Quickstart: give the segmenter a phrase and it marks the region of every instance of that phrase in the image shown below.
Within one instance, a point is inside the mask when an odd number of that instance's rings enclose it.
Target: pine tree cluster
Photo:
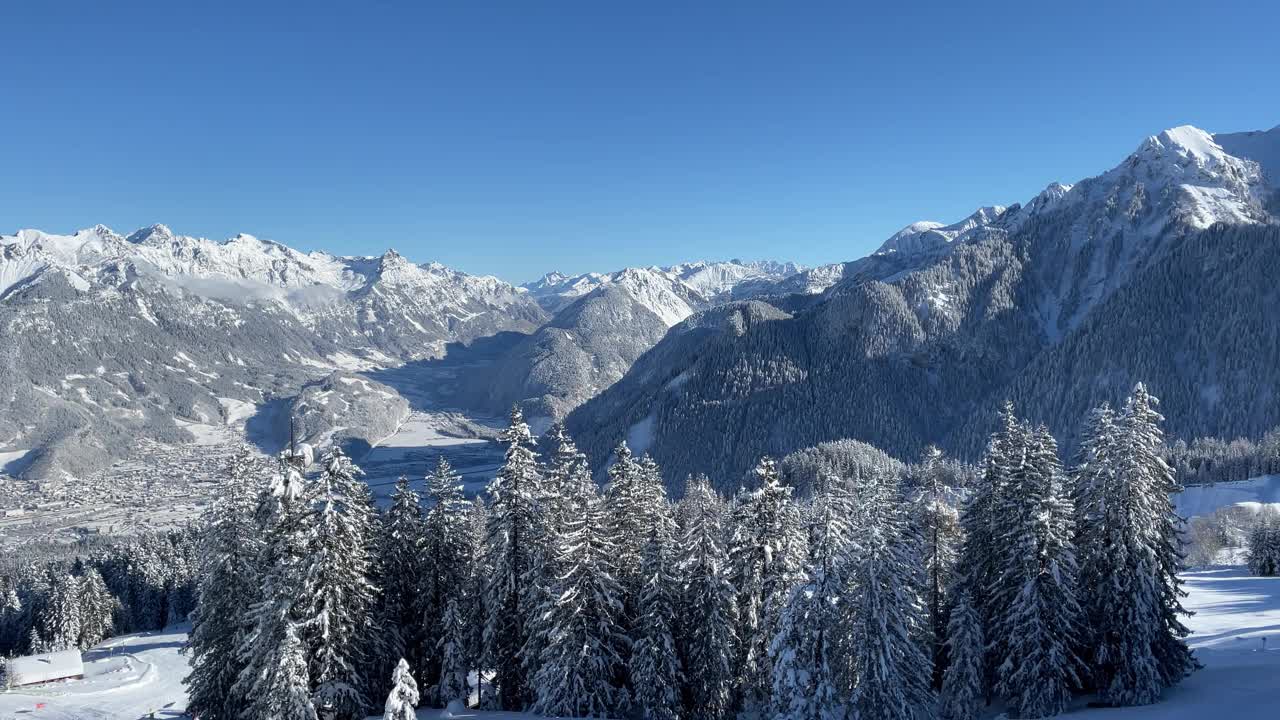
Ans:
[[[569,717],[728,718],[744,713],[776,720],[973,719],[998,698],[1016,718],[1059,714],[1082,692],[1110,705],[1150,704],[1196,666],[1183,641],[1178,520],[1169,496],[1180,488],[1165,457],[1156,400],[1140,385],[1119,412],[1103,406],[1089,416],[1077,459],[1064,470],[1054,437],[1006,410],[971,483],[932,448],[913,466],[874,463],[846,473],[835,463],[816,463],[801,498],[769,457],[758,461],[751,484],[726,499],[706,477],[689,477],[680,500],[671,501],[658,464],[618,444],[600,490],[585,457],[560,425],[536,440],[517,409],[504,433],[505,462],[482,499],[466,500],[459,475],[443,459],[418,494],[404,478],[379,512],[351,459],[332,449],[309,477],[288,454],[275,467],[238,457],[225,494],[203,519],[196,565],[199,580],[189,646],[191,707],[205,719],[361,718],[382,708],[388,717],[405,718],[415,706],[475,706]],[[85,602],[43,602],[40,642],[89,642],[107,632]],[[50,581],[49,599],[105,586],[90,567]],[[0,609],[0,617],[22,606],[16,597]]]

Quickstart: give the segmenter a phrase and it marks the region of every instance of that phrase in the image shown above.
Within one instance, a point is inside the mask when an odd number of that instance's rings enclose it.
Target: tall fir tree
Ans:
[[[262,579],[258,599],[248,607],[246,619],[251,627],[240,647],[241,671],[231,693],[244,700],[238,717],[243,720],[315,720],[306,653],[298,636],[306,582],[308,552],[312,530],[300,462],[291,454],[283,458],[269,489],[262,494],[256,513],[265,536],[258,562]]]
[[[589,496],[596,495],[585,456],[578,449],[562,425],[557,423],[550,428],[544,442],[547,449],[548,462],[538,486],[538,515],[531,529],[530,546],[530,565],[524,581],[527,607],[540,608],[553,601],[557,583],[564,570],[560,564],[556,546],[559,540],[568,530],[570,521],[581,513]],[[537,674],[553,632],[551,618],[541,612],[532,612],[526,621],[526,641],[522,651],[522,662],[526,677],[532,678]]]
[[[119,603],[109,591],[100,573],[96,568],[87,567],[78,579],[77,596],[81,617],[80,636],[76,645],[82,649],[87,649],[97,645],[110,635]]]
[[[847,588],[846,573],[853,542],[851,520],[854,516],[852,499],[846,487],[834,478],[826,478],[810,503],[808,518],[809,552],[805,580],[791,590],[770,649],[773,662],[772,716],[778,720],[845,720],[849,713],[848,700],[852,687],[848,658],[850,651],[841,605]]]
[[[522,652],[528,638],[525,622],[532,610],[529,604],[530,593],[525,583],[532,564],[533,545],[538,521],[539,473],[530,430],[518,407],[512,409],[509,427],[499,437],[507,445],[504,464],[489,488],[489,506],[486,539],[486,566],[484,652],[487,666],[493,670],[497,706],[504,710],[522,710],[531,700],[531,692],[522,659]]]
[[[928,617],[928,633],[932,643],[933,683],[935,689],[940,689],[946,664],[946,635],[948,596],[955,569],[960,538],[959,515],[955,506],[955,491],[945,483],[942,452],[933,446],[928,446],[923,455],[913,499],[914,527],[918,533],[925,579],[924,593]]]
[[[390,680],[394,670],[392,658],[406,659],[411,669],[421,667],[421,645],[426,641],[422,634],[423,614],[420,594],[423,572],[424,523],[418,493],[413,490],[407,477],[397,479],[390,504],[378,524],[378,574],[380,581],[380,591],[377,613],[381,639],[376,649],[377,655],[370,671],[373,697],[380,697],[391,691]]]
[[[920,592],[922,581],[918,555],[907,533],[896,478],[875,476],[865,479],[860,486],[858,519],[865,524],[858,536],[857,553],[850,565],[848,602],[844,606],[854,682],[850,703],[853,715],[860,720],[921,720],[933,716],[935,701],[931,685],[933,660],[921,641],[926,637],[927,614]]]
[[[483,681],[486,660],[484,652],[484,631],[487,619],[485,608],[485,594],[488,578],[493,574],[488,564],[490,557],[487,549],[488,509],[483,497],[478,495],[472,500],[468,514],[467,531],[469,560],[463,593],[458,596],[462,604],[462,611],[467,627],[465,635],[465,650],[469,666],[477,679],[478,701],[484,705],[489,698],[485,694],[492,694],[490,685]]]
[[[961,516],[962,539],[953,592],[967,592],[982,623],[982,634],[987,640],[982,663],[982,694],[989,704],[993,699],[996,668],[1003,657],[1000,645],[995,636],[995,622],[1001,611],[995,590],[1002,575],[998,560],[1003,547],[1000,526],[1005,499],[1009,492],[1011,466],[1022,461],[1016,454],[1022,452],[1020,428],[1011,403],[1006,402],[1002,408],[999,429],[992,434],[981,461],[981,470],[963,506]]]
[[[372,526],[372,507],[367,495],[367,487],[359,478],[363,473],[337,446],[321,457],[322,472],[309,493],[311,531],[308,543],[301,630],[317,707],[320,712],[337,720],[355,720],[363,717],[369,704],[364,694],[365,679],[360,672],[366,658],[369,620],[376,591],[369,580],[371,560],[369,551]]]
[[[184,680],[188,690],[188,710],[192,715],[213,720],[235,720],[246,699],[235,688],[241,665],[240,649],[252,629],[244,611],[257,599],[260,581],[257,561],[263,550],[254,513],[258,487],[269,475],[269,466],[255,458],[247,448],[242,448],[232,459],[222,496],[215,502],[202,520],[204,528],[199,561],[200,580],[196,607],[185,650],[192,670]]]
[[[463,493],[461,476],[454,471],[447,459],[441,456],[433,473],[427,479],[428,508],[424,524],[421,565],[422,571],[419,592],[421,607],[417,623],[421,628],[423,648],[417,655],[422,659],[418,677],[424,678],[420,686],[423,704],[440,705],[441,699],[436,681],[443,675],[443,647],[439,642],[445,633],[444,618],[450,598],[465,590],[468,558],[468,515],[470,507]]]
[[[681,670],[673,629],[676,622],[676,594],[680,591],[674,566],[675,522],[668,511],[662,514],[660,522],[651,527],[642,554],[640,571],[641,580],[633,632],[634,642],[631,650],[629,675],[637,714],[646,720],[679,720],[681,702],[679,690]]]
[[[1106,604],[1111,591],[1105,587],[1114,580],[1115,559],[1109,550],[1117,537],[1114,523],[1119,515],[1111,505],[1112,497],[1119,488],[1116,473],[1118,428],[1114,411],[1105,403],[1090,412],[1082,432],[1075,465],[1072,469],[1070,490],[1074,516],[1074,540],[1079,571],[1080,602],[1083,615],[1078,654],[1086,663],[1081,679],[1086,690],[1096,689],[1097,680],[1108,673],[1097,664],[1096,654],[1108,610]]]
[[[629,641],[621,621],[623,611],[622,590],[615,576],[616,545],[607,524],[607,517],[601,499],[593,493],[585,500],[582,512],[570,522],[567,531],[557,542],[557,562],[564,569],[554,591],[538,612],[548,618],[551,630],[534,683],[536,694],[534,713],[551,716],[607,718],[629,707],[628,693],[619,680]]]
[[[1080,660],[1076,654],[1082,614],[1078,600],[1077,568],[1072,540],[1073,511],[1066,489],[1054,439],[1043,426],[1035,430],[1020,424],[1014,439],[1013,456],[1020,459],[1009,468],[1008,489],[1002,508],[1000,568],[1000,581],[996,587],[998,612],[993,629],[1003,641],[1000,647],[1003,659],[997,669],[997,687],[1018,717],[1037,718],[1058,714],[1065,709],[1073,689],[1079,686]]]
[[[737,642],[736,631],[738,626],[735,593],[728,574],[728,558],[722,524],[724,517],[723,502],[705,476],[689,480],[679,512],[682,534],[678,555],[678,570],[683,590],[680,600],[677,644],[684,670],[685,716],[719,720],[725,720],[733,715],[734,648]]]
[[[983,622],[967,588],[958,593],[949,611],[946,636],[948,663],[945,670],[940,699],[939,713],[942,720],[977,720],[984,703],[985,679]]]
[[[653,509],[647,498],[646,469],[632,454],[626,443],[622,442],[613,451],[614,462],[609,468],[605,497],[610,525],[618,540],[616,563],[619,582],[623,585],[628,613],[632,612],[634,601],[638,594],[641,580],[640,571],[642,549],[652,520]]]
[[[799,511],[792,499],[792,488],[783,484],[774,460],[765,456],[756,467],[757,489],[739,494],[733,513],[729,544],[729,555],[732,583],[738,590],[737,607],[742,633],[737,655],[737,688],[742,708],[747,711],[764,712],[769,707],[773,676],[768,647],[777,630],[779,618],[791,588],[802,578],[801,569],[804,556],[804,533]]]
[[[79,583],[76,577],[68,573],[60,573],[52,584],[51,590],[39,612],[37,622],[42,643],[41,652],[53,652],[76,648],[81,634],[81,610],[79,602]]]
[[[1126,404],[1121,422],[1121,436],[1132,462],[1130,472],[1147,476],[1152,490],[1153,515],[1151,528],[1157,538],[1157,566],[1155,582],[1160,599],[1161,624],[1154,641],[1157,666],[1165,686],[1174,686],[1199,666],[1185,640],[1191,632],[1182,621],[1191,614],[1181,603],[1186,594],[1183,580],[1178,574],[1182,564],[1181,539],[1185,522],[1177,513],[1173,503],[1173,495],[1184,489],[1163,457],[1166,449],[1161,424],[1164,418],[1156,409],[1159,400],[1150,394],[1142,383],[1138,383]]]
[[[462,598],[455,596],[449,598],[442,621],[439,641],[441,656],[441,673],[438,690],[439,702],[443,705],[458,703],[464,708],[467,704],[469,692],[468,674],[470,670],[469,657],[467,650],[468,623],[462,607]]]

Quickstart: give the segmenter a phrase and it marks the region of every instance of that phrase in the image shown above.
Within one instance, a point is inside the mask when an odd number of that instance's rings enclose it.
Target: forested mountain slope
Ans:
[[[1276,193],[1259,161],[1230,155],[1206,133],[1184,126],[1147,139],[1121,166],[1071,187],[1055,184],[1025,206],[1014,206],[948,242],[908,243],[846,265],[841,282],[791,316],[746,323],[742,332],[713,332],[691,337],[673,332],[617,384],[569,416],[569,426],[595,461],[602,461],[620,438],[635,437],[676,477],[705,471],[730,488],[762,453],[779,455],[826,440],[852,437],[908,459],[932,442],[972,458],[995,405],[1008,395],[1061,436],[1069,438],[1088,406],[1115,397],[1141,378],[1165,400],[1171,433],[1256,434],[1280,421],[1280,411],[1268,388],[1275,386],[1277,294],[1272,287],[1280,246],[1268,208]],[[1254,139],[1249,152],[1265,159],[1264,142]],[[1263,136],[1280,146],[1280,131]]]

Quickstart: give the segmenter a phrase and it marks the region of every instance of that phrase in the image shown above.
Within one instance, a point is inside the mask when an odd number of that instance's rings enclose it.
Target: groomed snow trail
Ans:
[[[0,694],[0,718],[7,720],[135,720],[153,715],[158,719],[183,717],[187,700],[182,680],[190,670],[186,658],[178,652],[187,639],[188,625],[177,625],[161,631],[128,635],[113,638],[85,653],[86,675],[84,679],[51,683]]]

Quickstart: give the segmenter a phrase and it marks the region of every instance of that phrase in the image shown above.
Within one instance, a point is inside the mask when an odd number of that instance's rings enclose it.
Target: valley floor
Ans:
[[[1188,623],[1194,632],[1190,640],[1204,668],[1169,693],[1164,702],[1148,707],[1113,709],[1088,708],[1083,701],[1065,717],[1129,720],[1136,718],[1160,718],[1166,720],[1252,720],[1271,716],[1280,705],[1280,577],[1268,578],[1250,577],[1241,567],[1218,567],[1187,572],[1188,607],[1196,613]],[[86,678],[0,693],[0,718],[43,720],[132,720],[183,716],[187,702],[181,680],[188,670],[186,658],[179,653],[186,636],[187,626],[176,626],[168,630],[117,637],[86,653]],[[421,720],[434,720],[452,717],[479,720],[514,720],[534,717],[526,714],[467,711],[450,715],[442,710],[424,709],[417,714]]]

